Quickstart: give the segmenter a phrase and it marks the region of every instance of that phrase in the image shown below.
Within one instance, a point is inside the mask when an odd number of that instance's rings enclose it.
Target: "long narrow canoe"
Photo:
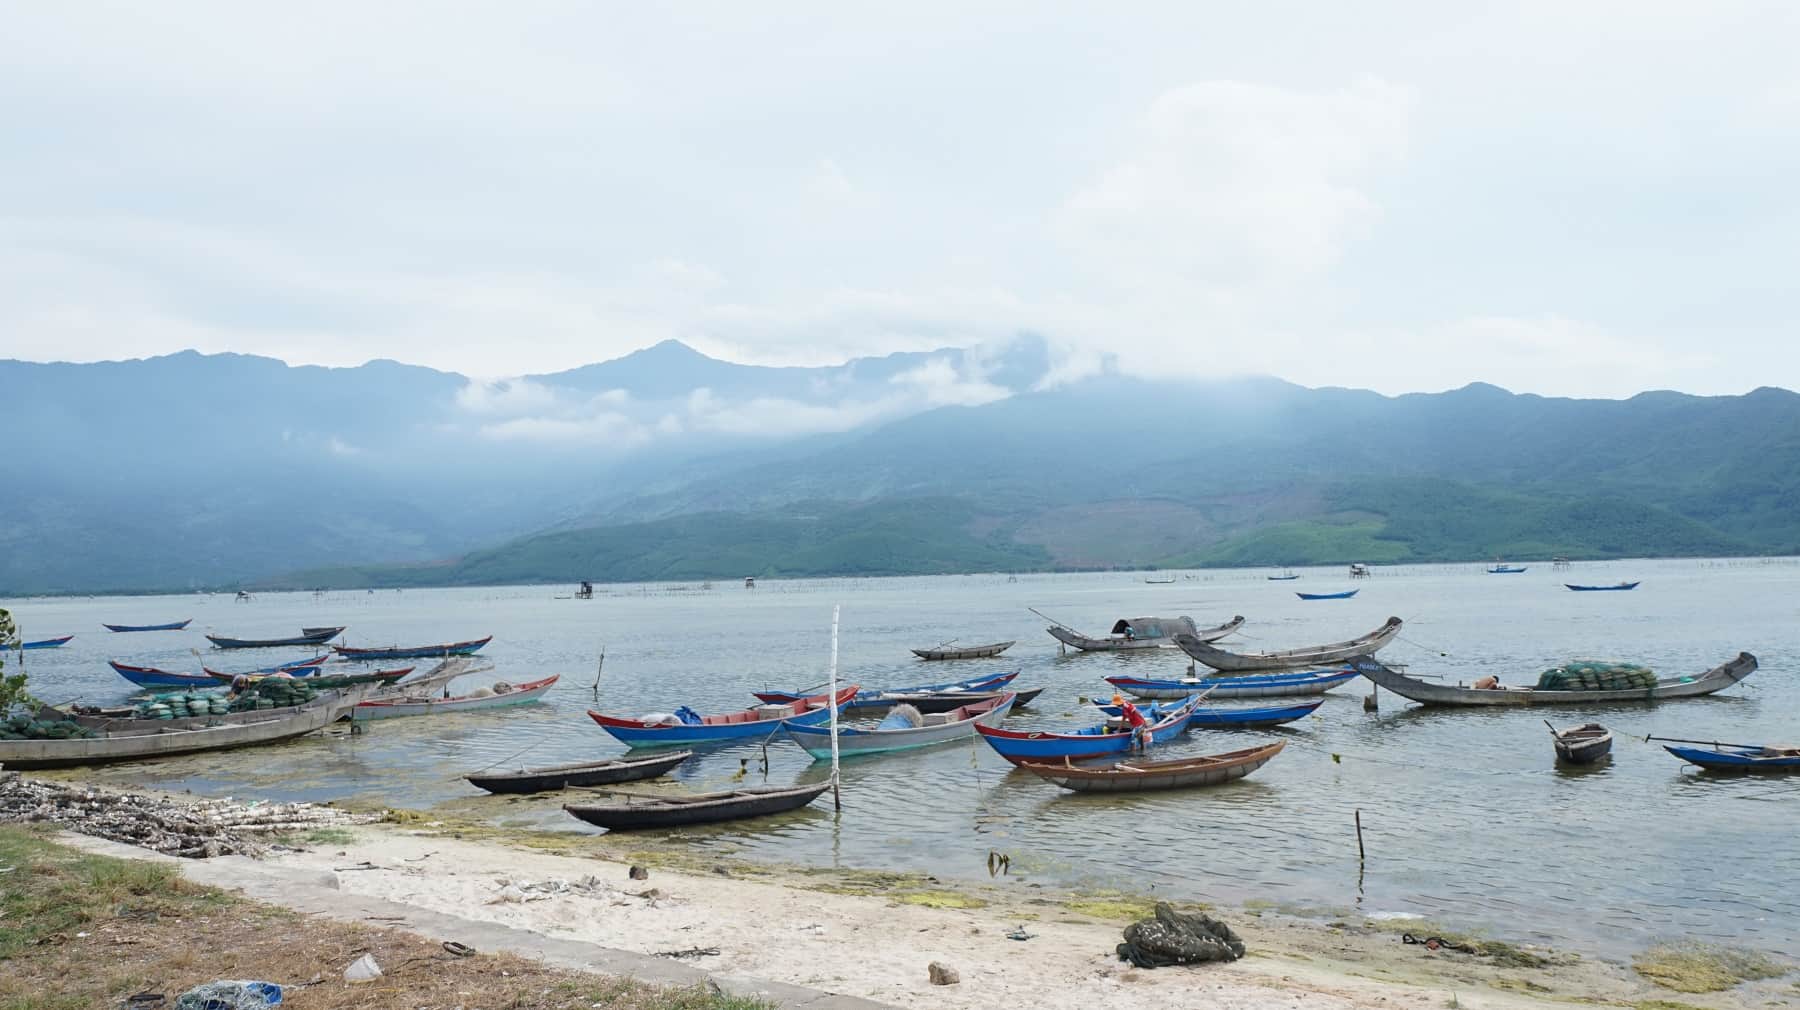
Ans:
[[[1192,618],[1186,616],[1177,618],[1147,618],[1121,619],[1115,623],[1108,638],[1094,638],[1057,623],[1046,629],[1058,641],[1082,651],[1123,651],[1164,648],[1174,645],[1177,638],[1190,637],[1203,642],[1211,642],[1224,638],[1237,630],[1246,619],[1239,615],[1224,624],[1208,629],[1198,629]]]
[[[1344,642],[1276,651],[1249,653],[1233,653],[1218,649],[1195,636],[1176,636],[1176,643],[1193,659],[1217,670],[1232,672],[1287,669],[1325,666],[1344,662],[1355,657],[1372,655],[1398,635],[1403,622],[1397,617],[1390,617],[1384,625],[1369,633]]]
[[[524,794],[556,791],[569,787],[585,787],[651,779],[666,773],[693,756],[694,751],[679,751],[634,758],[625,758],[533,768],[523,768],[513,772],[495,773],[477,772],[464,776],[471,784],[488,792],[500,794]]]
[[[882,697],[949,692],[988,692],[1000,690],[1018,676],[1018,670],[1009,673],[995,674],[956,682],[879,690],[860,690],[848,705],[852,710],[861,707],[888,707],[881,703]],[[811,696],[808,692],[766,691],[754,693],[754,697],[767,704],[790,704]]]
[[[101,624],[109,631],[118,633],[137,632],[172,631],[186,629],[193,619],[189,618],[178,622],[150,625],[127,625]]]
[[[1487,574],[1524,574],[1527,570],[1527,566],[1518,566],[1502,564],[1497,564],[1486,569]]]
[[[785,812],[805,806],[831,788],[831,780],[819,784],[785,788],[756,788],[682,796],[611,792],[612,802],[564,805],[566,812],[588,823],[614,830],[668,827],[744,819]]]
[[[1565,584],[1566,588],[1572,591],[1584,592],[1629,591],[1638,587],[1641,583],[1633,580],[1633,582],[1622,582],[1610,585],[1587,585]]]
[[[179,720],[126,719],[122,720],[77,720],[100,731],[96,737],[55,740],[0,741],[0,766],[22,770],[72,767],[157,758],[267,744],[315,732],[344,717],[357,698],[357,693],[331,692],[300,706]]]
[[[1665,750],[1686,762],[1709,770],[1747,772],[1800,772],[1800,748],[1788,747],[1755,747],[1716,745],[1712,748],[1665,745]]]
[[[343,658],[351,660],[389,660],[419,658],[437,658],[472,655],[490,642],[493,635],[481,639],[435,645],[407,647],[395,646],[371,648],[356,648],[345,646],[333,646],[333,650]]]
[[[1204,691],[1211,700],[1314,695],[1323,693],[1359,676],[1354,669],[1332,669],[1316,671],[1265,675],[1193,677],[1169,680],[1119,676],[1104,679],[1122,692],[1146,700],[1173,700]]]
[[[937,647],[911,650],[919,659],[931,661],[958,660],[995,657],[1013,645],[1014,640],[981,645],[951,648]]]
[[[287,673],[299,676],[307,675],[318,671],[330,658],[326,654],[242,671],[227,672],[213,670],[202,666],[208,675],[217,678],[228,679],[239,675],[256,676]]]
[[[1271,727],[1294,722],[1313,714],[1324,702],[1320,700],[1299,704],[1265,707],[1218,707],[1202,704],[1195,709],[1188,722],[1188,730],[1215,728],[1238,729]],[[1154,721],[1178,706],[1154,703],[1142,712]],[[1117,716],[1121,712],[1117,706],[1098,704],[1097,709],[1109,716]]]
[[[1354,589],[1350,590],[1331,593],[1296,593],[1297,597],[1305,601],[1348,599],[1353,597],[1361,590]]]
[[[219,649],[237,649],[311,646],[322,645],[345,630],[342,626],[332,628],[314,628],[304,629],[301,635],[286,638],[268,639],[243,639],[207,634],[206,637]]]
[[[366,684],[382,685],[395,683],[414,671],[415,667],[408,667],[373,671],[366,673],[325,675],[316,668],[308,668],[259,674],[230,673],[202,668],[215,686],[234,683],[240,677],[253,681],[267,677],[305,677],[309,684],[329,688]]]
[[[974,735],[976,725],[997,725],[1013,707],[1017,695],[1007,693],[1000,696],[927,717],[928,723],[917,727],[892,729],[840,727],[838,731],[838,748],[841,758],[915,749],[969,738]],[[829,759],[832,754],[830,726],[797,726],[790,722],[783,725],[784,732],[816,760]]]
[[[992,700],[1004,694],[1011,693],[1015,695],[1014,708],[1026,708],[1044,691],[1043,687],[1017,691],[965,692],[952,691],[905,695],[886,695],[880,705],[859,707],[854,705],[845,708],[844,714],[854,716],[861,714],[879,714],[899,704],[909,704],[927,715],[947,712],[963,706]]]
[[[1065,789],[1081,792],[1130,792],[1210,786],[1242,778],[1263,766],[1285,747],[1284,741],[1220,754],[1153,762],[1128,760],[1102,766],[1077,766],[1070,762],[1055,763],[1021,762],[1019,766]]]
[[[73,634],[56,638],[27,642],[22,642],[12,647],[18,651],[58,648],[70,641],[75,636]]]
[[[974,728],[994,750],[1007,760],[1016,763],[1028,760],[1082,760],[1132,752],[1140,747],[1165,743],[1186,731],[1189,718],[1198,706],[1199,698],[1192,698],[1151,722],[1142,735],[1125,730],[1110,722],[1067,733],[1015,730],[977,724]]]
[[[683,722],[679,713],[658,715],[652,718],[614,717],[589,709],[590,718],[617,739],[631,747],[650,747],[766,738],[777,732],[784,721],[796,721],[803,725],[814,725],[830,720],[832,707],[826,695],[816,695],[791,704],[761,706],[734,713],[701,716],[693,715],[697,722]],[[838,692],[834,703],[840,709],[857,693],[858,685],[849,685]]]
[[[419,697],[404,697],[372,699],[358,703],[352,711],[352,719],[365,721],[408,716],[417,716],[472,711],[528,704],[539,701],[558,680],[558,674],[546,678],[514,686],[504,692],[496,690],[488,694],[441,698]]]
[[[1732,686],[1756,671],[1758,664],[1757,658],[1746,652],[1722,665],[1700,674],[1659,679],[1651,687],[1622,690],[1543,690],[1521,687],[1474,688],[1469,686],[1435,683],[1401,674],[1368,657],[1356,660],[1352,665],[1374,683],[1404,697],[1427,705],[1478,706],[1577,704],[1667,700],[1708,695]]]

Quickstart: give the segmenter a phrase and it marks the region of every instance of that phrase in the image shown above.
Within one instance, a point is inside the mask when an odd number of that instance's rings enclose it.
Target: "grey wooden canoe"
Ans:
[[[941,713],[925,714],[931,724],[895,729],[838,727],[838,750],[841,758],[914,749],[974,737],[976,724],[993,726],[1003,720],[1014,705],[1018,695],[1008,692]],[[786,723],[782,730],[816,760],[829,760],[832,753],[830,728],[828,724],[801,726]]]
[[[141,760],[267,744],[315,732],[345,717],[360,695],[356,692],[330,692],[300,706],[177,720],[112,720],[95,737],[54,740],[0,741],[0,766],[17,770],[59,768]]]
[[[510,772],[476,772],[463,776],[472,784],[491,793],[523,794],[561,790],[568,787],[598,786],[658,777],[692,757],[692,750],[638,757],[520,769]]]
[[[1019,762],[1018,766],[1071,791],[1088,792],[1133,792],[1209,786],[1242,778],[1266,764],[1285,747],[1285,741],[1267,745],[1214,755],[1150,762],[1130,760],[1099,766],[1079,766],[1067,761],[1060,763]]]
[[[805,806],[831,787],[831,779],[818,784],[786,788],[756,788],[688,795],[662,795],[609,791],[610,802],[564,805],[566,812],[588,823],[614,830],[667,827],[751,818],[789,811]]]
[[[1399,617],[1390,617],[1385,624],[1369,633],[1343,642],[1284,650],[1249,653],[1234,653],[1219,649],[1194,636],[1178,635],[1175,640],[1177,645],[1193,659],[1214,669],[1233,672],[1242,671],[1289,669],[1333,665],[1360,656],[1371,656],[1396,637],[1403,623]]]
[[[1046,630],[1060,642],[1083,651],[1124,651],[1174,647],[1178,638],[1186,637],[1202,642],[1217,641],[1236,631],[1246,619],[1239,615],[1224,624],[1208,629],[1199,629],[1191,617],[1183,616],[1175,618],[1143,618],[1121,619],[1114,623],[1110,636],[1103,638],[1093,638],[1060,624],[1054,624]]]
[[[1582,704],[1667,700],[1708,695],[1738,683],[1757,669],[1758,660],[1746,651],[1724,664],[1700,674],[1659,679],[1651,687],[1625,690],[1540,690],[1524,687],[1475,688],[1461,684],[1436,683],[1404,675],[1387,667],[1370,657],[1357,658],[1351,665],[1374,683],[1408,699],[1428,705],[1475,706]]]
[[[1013,645],[1014,640],[975,646],[948,648],[915,649],[911,650],[920,659],[932,661],[990,658],[997,656]]]
[[[1550,725],[1555,753],[1559,759],[1573,764],[1586,764],[1595,762],[1610,753],[1613,742],[1613,733],[1597,723],[1589,723],[1582,725],[1559,730]]]

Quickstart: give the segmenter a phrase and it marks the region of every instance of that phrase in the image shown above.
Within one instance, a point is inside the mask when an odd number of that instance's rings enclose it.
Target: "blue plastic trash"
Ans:
[[[179,996],[175,1004],[175,1010],[265,1010],[282,1004],[282,985],[265,981],[215,981],[191,989]]]

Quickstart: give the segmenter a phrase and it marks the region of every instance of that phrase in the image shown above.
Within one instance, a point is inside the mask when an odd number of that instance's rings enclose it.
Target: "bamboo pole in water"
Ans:
[[[838,709],[836,702],[838,685],[837,679],[839,650],[839,622],[841,605],[834,605],[831,637],[830,684],[827,702],[831,707],[830,728],[832,759],[831,777],[834,800],[834,810],[841,811],[841,800],[839,778]]]

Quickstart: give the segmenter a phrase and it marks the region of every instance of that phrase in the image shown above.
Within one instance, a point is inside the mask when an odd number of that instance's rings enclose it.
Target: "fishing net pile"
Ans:
[[[92,731],[71,720],[55,718],[40,718],[24,715],[15,715],[0,722],[0,740],[48,740],[84,738],[94,736]]]
[[[1152,968],[1209,962],[1230,962],[1245,956],[1245,944],[1227,924],[1200,913],[1177,913],[1166,903],[1158,902],[1153,917],[1136,921],[1124,929],[1124,941],[1115,948],[1119,958],[1141,968]]]
[[[1647,690],[1655,686],[1656,678],[1650,667],[1608,660],[1577,660],[1542,673],[1535,687],[1539,690],[1553,691],[1576,690]]]
[[[222,694],[188,693],[167,693],[158,695],[137,705],[134,710],[134,715],[139,718],[166,720],[223,715],[231,711],[230,704]]]
[[[231,702],[230,708],[233,712],[287,707],[300,705],[317,698],[318,690],[303,679],[280,677],[268,677],[255,682],[244,692]]]

